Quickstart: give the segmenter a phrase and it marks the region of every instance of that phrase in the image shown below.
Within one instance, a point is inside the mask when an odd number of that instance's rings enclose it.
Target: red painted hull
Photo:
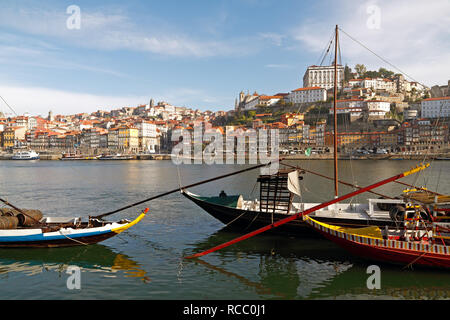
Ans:
[[[353,254],[367,259],[389,263],[408,265],[408,264],[425,266],[429,267],[446,268],[450,268],[450,256],[429,252],[425,253],[420,251],[400,249],[389,248],[360,243],[355,241],[350,241],[316,229],[318,231],[325,237]]]

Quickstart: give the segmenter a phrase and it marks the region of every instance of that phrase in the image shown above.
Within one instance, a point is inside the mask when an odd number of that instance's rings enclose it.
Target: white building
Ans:
[[[139,132],[138,134],[140,147],[143,150],[152,153],[156,152],[157,146],[159,145],[157,135],[156,124],[148,121],[142,121],[135,123],[135,125]]]
[[[353,118],[357,118],[361,116],[363,112],[367,108],[366,103],[367,102],[362,99],[347,99],[343,100],[337,100],[336,108],[337,110],[337,114],[349,114]],[[334,110],[332,106],[330,109],[330,114],[334,114]]]
[[[118,128],[112,128],[108,130],[107,139],[107,143],[108,149],[113,150],[117,150],[119,146],[118,141]]]
[[[288,100],[289,102],[296,103],[306,103],[311,102],[326,101],[327,99],[327,93],[326,89],[317,86],[315,87],[310,87],[300,88],[293,90],[289,93]]]
[[[261,105],[270,106],[275,104],[283,98],[282,96],[270,96],[262,95],[258,97],[259,103]]]
[[[303,87],[320,87],[328,90],[329,89],[334,88],[334,66],[317,66],[313,65],[308,67],[303,77]],[[337,69],[337,77],[338,89],[342,88],[343,84],[344,74],[344,67],[338,64]]]
[[[422,100],[421,105],[421,116],[425,118],[435,118],[450,117],[450,97],[438,97],[436,98],[430,98]]]
[[[365,78],[363,79],[352,79],[348,81],[350,87],[355,88],[355,87],[362,88],[368,88],[374,90],[381,90],[392,91],[392,92],[396,91],[397,87],[395,82],[391,80],[383,78]]]
[[[390,102],[386,101],[374,100],[368,100],[370,101],[366,101],[367,107],[367,111],[370,119],[371,118],[384,118],[386,114],[386,113],[390,112]]]
[[[390,112],[390,102],[386,101],[374,100],[370,100],[366,101],[362,99],[347,99],[345,100],[338,100],[336,108],[337,108],[337,114],[349,114],[353,118],[360,117],[365,113],[371,118],[384,118],[386,113]],[[335,112],[331,106],[330,110],[330,114],[333,114]]]

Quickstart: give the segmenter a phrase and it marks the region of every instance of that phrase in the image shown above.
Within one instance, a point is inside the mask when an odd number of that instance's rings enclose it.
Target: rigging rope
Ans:
[[[329,40],[328,39],[327,45],[328,43],[328,49],[326,45],[324,49],[324,50],[319,58],[320,63],[317,64],[321,66],[329,51],[333,42],[334,33],[332,33]]]
[[[427,150],[424,156],[423,162],[425,162],[431,149],[431,144],[433,136],[432,132],[433,132],[430,128],[430,136]],[[441,115],[443,104],[443,102],[441,102],[439,112],[438,117],[435,123],[434,128],[435,133],[437,128],[441,119]],[[416,184],[419,178],[422,174],[422,172],[420,172],[416,177],[414,181],[413,185],[417,185]],[[424,178],[424,184],[425,188],[430,178],[430,176],[429,175],[427,179]],[[430,165],[434,162],[434,158],[432,158],[431,161]]]
[[[15,115],[18,116],[14,109],[6,102],[4,98],[0,95],[0,97],[3,101],[9,108],[11,110],[12,110]]]
[[[427,88],[429,87],[416,80],[388,61],[376,53],[366,46],[356,39],[351,36],[343,30],[340,28],[338,29],[341,31],[351,39],[369,51],[380,59],[394,68],[404,75],[425,87]]]

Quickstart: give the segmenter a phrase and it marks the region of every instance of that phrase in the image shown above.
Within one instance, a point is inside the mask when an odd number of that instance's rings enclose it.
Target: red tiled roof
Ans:
[[[308,87],[300,88],[293,90],[292,91],[292,92],[297,91],[315,90],[323,89],[323,88],[316,86],[314,87]]]
[[[450,97],[436,97],[434,98],[428,98],[423,100],[423,101],[427,101],[442,100],[449,100],[450,98]]]

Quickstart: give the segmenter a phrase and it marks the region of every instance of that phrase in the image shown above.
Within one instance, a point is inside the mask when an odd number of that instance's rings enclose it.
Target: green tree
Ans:
[[[351,78],[352,69],[346,64],[344,68],[344,81],[349,81]]]
[[[364,77],[365,73],[366,73],[367,69],[364,64],[356,64],[355,66],[355,70],[359,78],[360,78]]]
[[[380,77],[385,78],[389,78],[393,77],[394,73],[393,71],[388,70],[384,68],[379,68],[378,72]]]

